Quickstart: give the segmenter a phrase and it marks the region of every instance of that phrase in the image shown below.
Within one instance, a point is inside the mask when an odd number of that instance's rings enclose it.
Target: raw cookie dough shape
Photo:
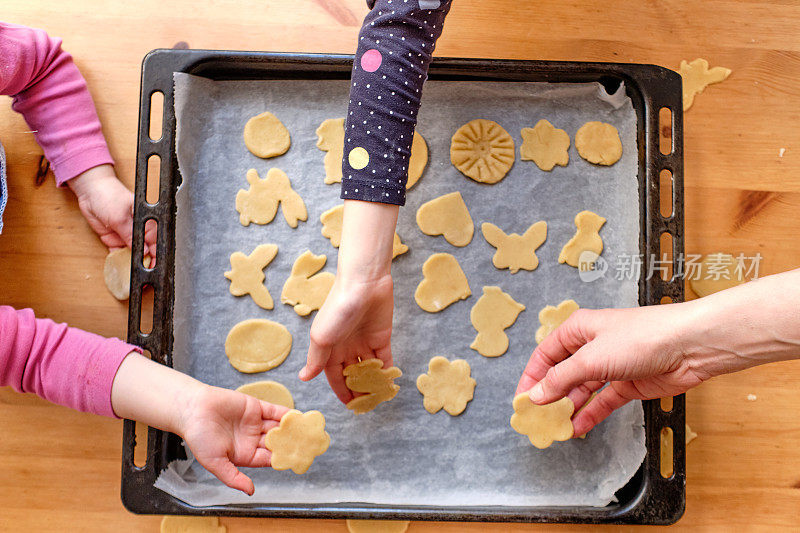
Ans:
[[[343,205],[338,205],[326,211],[319,217],[322,224],[322,235],[330,240],[331,244],[336,248],[340,246],[343,223]],[[398,234],[395,232],[393,240],[392,258],[394,259],[399,255],[406,253],[409,249],[407,245],[403,244]]]
[[[274,302],[267,288],[264,284],[265,276],[263,270],[274,258],[278,251],[278,246],[273,244],[263,244],[256,247],[249,256],[241,252],[235,252],[230,256],[231,270],[224,273],[225,277],[231,281],[229,289],[232,295],[237,296],[250,295],[255,303],[261,308],[269,310],[273,309]]]
[[[321,150],[327,152],[324,158],[325,177],[324,184],[332,184],[341,182],[342,178],[342,164],[344,145],[344,118],[337,119],[328,119],[322,122],[316,131],[318,139],[316,145]]]
[[[128,299],[130,294],[130,285],[132,254],[130,248],[125,247],[111,252],[107,255],[104,264],[104,282],[109,291],[117,299],[123,301]],[[150,257],[146,255],[143,259],[143,265],[148,269],[150,265]]]
[[[520,148],[520,154],[521,160],[532,160],[541,170],[551,171],[555,165],[567,166],[569,159],[568,151],[570,144],[570,138],[566,131],[555,127],[545,119],[540,119],[533,128],[522,128],[521,133],[523,142]]]
[[[436,356],[430,360],[427,373],[419,375],[416,382],[419,392],[424,395],[423,405],[427,412],[434,414],[443,408],[450,416],[457,416],[465,410],[467,403],[473,399],[476,380],[470,376],[471,369],[466,360],[458,359],[451,361],[441,356]]]
[[[236,209],[240,214],[240,222],[243,226],[247,226],[252,222],[262,225],[270,222],[274,219],[279,204],[280,204],[283,215],[290,227],[296,228],[299,220],[307,221],[307,212],[305,204],[299,194],[292,189],[288,176],[281,169],[273,168],[268,171],[266,178],[260,179],[255,168],[247,171],[247,180],[250,185],[249,190],[240,189],[237,193],[235,203]]]
[[[362,414],[371,411],[381,403],[390,400],[395,397],[400,387],[392,381],[401,376],[402,372],[398,367],[383,368],[383,362],[379,359],[374,358],[363,360],[358,363],[352,364],[346,367],[343,372],[346,386],[352,391],[364,394],[353,399],[346,404],[347,408],[352,410],[357,414]]]
[[[482,224],[481,229],[484,237],[488,243],[497,249],[492,259],[493,265],[498,269],[509,269],[512,275],[521,269],[532,271],[538,267],[539,261],[535,250],[545,242],[547,233],[547,222],[539,221],[530,226],[523,235],[514,233],[506,234],[497,226],[487,222]]]
[[[428,312],[433,313],[441,311],[456,301],[466,299],[472,294],[466,276],[454,256],[447,253],[434,253],[422,265],[423,280],[419,284],[415,292],[415,300],[422,309]]]
[[[502,180],[514,164],[515,156],[515,146],[513,140],[506,130],[494,121],[483,119],[475,119],[461,126],[454,134],[451,141],[450,155],[452,164],[463,174],[477,182],[493,184]]]
[[[542,342],[547,336],[565,321],[575,311],[579,309],[579,305],[572,299],[568,299],[559,303],[557,307],[548,305],[540,311],[538,316],[541,326],[536,330],[535,339],[537,344]]]
[[[435,198],[421,205],[416,214],[416,220],[421,232],[433,236],[441,235],[451,244],[458,247],[463,247],[471,242],[474,232],[474,224],[466,205],[460,192],[456,191]]]
[[[719,253],[707,254],[701,262],[697,271],[688,274],[691,287],[696,296],[703,297],[730,288],[740,285],[745,282],[743,269],[739,267],[736,259],[731,254]]]
[[[567,397],[546,405],[538,405],[533,403],[526,392],[517,395],[513,401],[514,412],[510,422],[513,429],[517,432],[528,437],[532,445],[540,449],[548,448],[554,441],[565,441],[573,438],[573,428],[571,417],[574,411],[574,403]]]
[[[160,533],[227,533],[227,528],[219,523],[219,517],[192,516],[183,516],[171,515],[162,517],[160,528]]]
[[[243,134],[244,142],[250,152],[261,158],[269,158],[284,154],[289,148],[291,143],[289,131],[278,118],[270,112],[265,112],[249,119],[245,125]]]
[[[242,373],[253,373],[266,371],[276,367],[282,363],[291,351],[292,343],[292,336],[288,329],[279,323],[264,319],[249,319],[238,323],[228,333],[225,343],[225,352],[232,366]]]
[[[502,355],[508,350],[509,340],[504,330],[513,325],[520,313],[525,310],[525,306],[516,301],[509,295],[496,286],[483,286],[483,293],[471,310],[470,319],[473,326],[478,332],[470,347],[486,357],[497,357]]]
[[[588,210],[580,211],[575,217],[574,220],[577,230],[575,234],[565,245],[560,252],[558,260],[559,263],[565,263],[579,269],[581,254],[588,251],[598,256],[602,253],[603,247],[603,240],[599,235],[599,231],[606,221],[606,219]]]
[[[296,260],[292,268],[290,276],[284,284],[281,295],[281,302],[293,306],[296,313],[301,316],[306,316],[315,310],[320,309],[332,287],[335,279],[334,274],[327,272],[319,272],[324,266],[327,259],[325,255],[315,255],[307,250]]]
[[[596,121],[590,121],[581,126],[575,136],[575,147],[582,158],[594,164],[604,166],[611,166],[619,160],[622,154],[622,144],[617,130],[613,125]]]
[[[686,111],[691,107],[695,96],[703,92],[707,86],[724,81],[731,74],[731,70],[723,67],[718,67],[708,68],[708,62],[704,59],[698,58],[693,61],[689,62],[682,60],[680,65],[679,72],[682,78],[683,98],[683,110]]]
[[[351,533],[405,533],[410,523],[409,521],[383,520],[360,520],[346,519],[347,530]]]
[[[240,385],[235,391],[249,395],[258,399],[272,404],[286,407],[292,409],[295,407],[293,398],[289,390],[283,385],[275,381],[267,380]]]
[[[406,189],[410,189],[418,182],[422,175],[428,162],[428,149],[426,141],[420,134],[415,131],[412,142],[411,151],[408,168],[408,179],[406,185]]]
[[[319,411],[311,411],[303,413],[297,410],[291,410],[282,417],[280,424],[269,431],[265,438],[265,446],[272,452],[271,461],[272,468],[279,471],[290,469],[296,474],[303,474],[308,470],[316,457],[326,452],[330,443],[330,436],[325,430],[325,418]]]

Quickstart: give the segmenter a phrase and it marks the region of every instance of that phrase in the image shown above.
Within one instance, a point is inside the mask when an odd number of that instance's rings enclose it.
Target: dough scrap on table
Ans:
[[[130,295],[130,285],[132,254],[130,248],[125,247],[108,253],[105,260],[103,273],[105,285],[114,297],[119,300],[123,301],[128,299]],[[144,256],[143,261],[144,268],[149,268],[150,264],[150,256]]]
[[[683,105],[683,110],[686,111],[692,106],[695,96],[703,92],[707,86],[724,81],[731,73],[730,69],[722,67],[714,67],[709,70],[707,59],[698,58],[690,62],[682,59],[679,69],[682,79]]]
[[[546,241],[547,231],[547,224],[544,220],[533,224],[521,235],[515,233],[507,234],[496,225],[486,222],[481,225],[481,231],[486,241],[497,249],[492,259],[493,265],[498,269],[509,269],[512,275],[521,269],[532,271],[538,267],[539,261],[535,251]]]
[[[574,409],[574,403],[567,397],[546,405],[536,405],[530,399],[526,391],[517,395],[513,401],[514,412],[510,422],[513,429],[520,434],[528,436],[532,445],[540,449],[548,448],[554,441],[565,441],[571,439],[574,431],[571,419]]]
[[[232,366],[242,373],[253,373],[266,371],[276,367],[282,363],[291,351],[292,343],[292,336],[286,327],[276,322],[264,319],[248,319],[234,325],[228,334],[225,343],[225,352]]]
[[[320,220],[322,224],[322,235],[330,240],[331,244],[336,248],[340,246],[343,223],[343,205],[338,205],[322,213]],[[393,240],[392,259],[407,252],[409,249],[407,245],[403,244],[398,234],[395,232]]]
[[[514,164],[515,156],[515,147],[513,139],[504,128],[495,122],[487,119],[475,119],[461,126],[454,134],[451,140],[450,156],[451,162],[461,173],[477,182],[493,184],[502,180]]]
[[[548,305],[540,311],[538,316],[541,326],[536,330],[535,339],[537,344],[542,342],[547,336],[559,326],[575,311],[579,309],[579,305],[572,299],[568,299],[559,303],[557,307]]]
[[[325,175],[324,184],[330,184],[339,183],[342,179],[342,165],[344,145],[344,118],[337,119],[328,119],[322,122],[316,131],[318,139],[316,145],[321,150],[325,151],[324,161]]]
[[[278,426],[271,429],[265,436],[265,447],[272,452],[271,461],[272,468],[279,471],[290,469],[296,474],[303,474],[309,469],[316,457],[326,452],[330,443],[330,436],[325,430],[325,417],[318,411],[311,411],[303,413],[297,410],[291,410],[283,416]]]
[[[383,520],[362,520],[346,519],[347,530],[351,533],[405,533],[410,523],[409,521]]]
[[[509,340],[504,330],[513,325],[521,312],[525,310],[525,306],[516,301],[509,295],[496,286],[483,286],[483,293],[471,310],[470,319],[473,326],[478,332],[470,347],[486,357],[497,357],[502,355],[508,350]]]
[[[236,391],[249,395],[258,399],[272,404],[286,407],[292,409],[295,407],[293,398],[290,391],[283,385],[275,381],[265,380],[242,385],[236,389]]]
[[[356,397],[347,403],[346,407],[357,414],[361,414],[371,411],[381,403],[390,400],[395,397],[400,387],[392,381],[401,376],[403,371],[394,366],[387,369],[382,368],[384,363],[379,359],[373,358],[363,360],[358,363],[352,364],[346,367],[343,372],[346,386],[352,391],[365,394]]]
[[[263,244],[256,247],[249,256],[241,252],[235,252],[230,256],[231,270],[224,273],[225,277],[231,281],[229,289],[232,295],[237,296],[250,295],[255,303],[261,308],[271,310],[275,304],[267,288],[264,284],[265,276],[263,269],[272,262],[278,251],[278,246],[274,244]]]
[[[243,134],[244,142],[249,151],[258,157],[263,158],[269,158],[281,155],[288,151],[291,143],[289,131],[277,117],[272,112],[265,112],[249,119],[245,125]]]
[[[591,163],[603,166],[610,166],[616,163],[621,157],[623,148],[617,129],[611,124],[595,121],[590,121],[581,126],[575,136],[575,146],[580,156]]]
[[[687,445],[692,441],[698,437],[698,434],[691,429],[688,424],[685,424],[685,445]]]
[[[408,168],[408,179],[406,185],[406,189],[410,189],[418,182],[422,175],[428,162],[428,148],[425,140],[422,135],[415,131],[412,141],[411,152]]]
[[[692,290],[700,297],[707,296],[714,293],[740,285],[745,282],[743,266],[730,254],[719,252],[706,255],[694,272],[687,272]]]
[[[456,301],[466,299],[472,294],[466,276],[454,256],[447,253],[434,253],[422,265],[423,280],[418,285],[415,292],[415,302],[424,310],[431,313],[440,312]]]
[[[428,373],[419,375],[416,382],[419,392],[424,395],[423,406],[429,413],[434,414],[443,408],[450,416],[457,416],[465,410],[467,403],[473,399],[476,380],[470,376],[471,370],[470,365],[464,359],[458,359],[451,361],[441,356],[436,356],[431,359],[428,366]]]
[[[247,171],[247,180],[250,185],[249,190],[240,189],[237,193],[235,203],[236,209],[240,214],[240,222],[243,226],[247,226],[252,222],[261,225],[269,223],[274,219],[279,203],[284,217],[290,227],[296,228],[299,221],[307,221],[307,210],[304,202],[298,193],[292,189],[288,176],[281,169],[273,168],[268,171],[266,178],[260,179],[255,168]]]
[[[520,148],[520,154],[521,160],[532,160],[541,170],[551,171],[555,165],[567,166],[569,159],[568,151],[570,144],[570,138],[566,131],[554,127],[547,119],[540,119],[533,128],[522,128],[521,133],[523,142]]]
[[[220,524],[218,517],[195,516],[183,516],[171,515],[162,517],[160,528],[160,533],[226,533],[227,529],[225,526]]]
[[[296,313],[301,316],[306,316],[313,311],[321,308],[333,285],[335,278],[334,274],[327,272],[319,272],[324,266],[327,260],[326,255],[315,255],[307,249],[294,263],[290,276],[284,284],[281,295],[281,302],[293,306]]]
[[[416,212],[416,221],[421,231],[427,235],[436,236],[441,235],[451,244],[458,247],[463,247],[471,242],[474,232],[474,223],[460,192],[457,191],[440,196],[422,204]]]
[[[558,259],[558,263],[565,263],[576,268],[581,268],[582,254],[589,252],[594,255],[589,256],[593,262],[602,253],[603,247],[603,241],[599,234],[599,231],[606,221],[606,219],[588,210],[585,210],[578,213],[575,217],[574,222],[577,229],[575,234],[565,245],[560,252]],[[587,255],[582,260],[586,262]]]

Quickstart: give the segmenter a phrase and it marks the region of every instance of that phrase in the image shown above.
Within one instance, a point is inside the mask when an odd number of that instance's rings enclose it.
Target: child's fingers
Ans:
[[[353,393],[347,388],[343,372],[343,366],[339,364],[337,365],[332,365],[325,368],[325,373],[331,388],[341,402],[346,403],[353,399]]]
[[[274,421],[276,425],[281,419],[290,409],[284,406],[282,406],[263,401],[259,401],[262,409],[262,418],[268,422]]]
[[[254,494],[254,485],[251,479],[236,468],[230,460],[225,458],[216,460],[204,466],[214,475],[227,486],[242,491],[249,495]]]
[[[322,346],[315,342],[312,337],[307,355],[307,362],[303,369],[299,372],[299,378],[303,381],[309,381],[318,375],[324,370],[331,355],[331,346]]]
[[[262,424],[261,433],[265,435],[272,429],[279,426],[279,422],[272,420],[265,420]],[[259,444],[260,446],[265,447],[264,439],[262,438]]]
[[[257,448],[252,458],[247,462],[239,465],[239,466],[251,468],[259,468],[266,467],[270,466],[271,452],[265,448]]]

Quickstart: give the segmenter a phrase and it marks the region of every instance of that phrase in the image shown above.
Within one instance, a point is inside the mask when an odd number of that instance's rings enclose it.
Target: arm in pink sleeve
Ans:
[[[22,114],[50,162],[59,185],[89,169],[102,164],[113,164],[92,99],[84,79],[73,62],[72,57],[61,49],[61,40],[50,38],[45,31],[0,22],[0,94],[13,96],[13,109]]]
[[[133,351],[142,353],[140,349],[115,338],[106,338],[45,319],[36,319],[30,309],[16,310],[7,306],[0,306],[0,386],[10,386],[20,392],[32,392],[52,402],[81,411],[114,417],[111,401],[111,388],[116,373],[124,358]]]

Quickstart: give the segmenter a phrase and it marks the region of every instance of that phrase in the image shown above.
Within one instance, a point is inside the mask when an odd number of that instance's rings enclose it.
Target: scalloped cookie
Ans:
[[[467,403],[473,399],[476,380],[470,376],[471,370],[470,365],[464,359],[458,359],[451,361],[441,356],[436,356],[429,361],[428,373],[419,375],[416,382],[418,390],[424,395],[423,406],[429,413],[434,414],[443,408],[450,416],[457,416],[465,410]]]
[[[517,395],[513,401],[514,413],[511,418],[510,423],[513,429],[520,434],[528,437],[532,445],[540,449],[548,448],[554,441],[565,441],[572,438],[574,432],[571,418],[575,407],[572,401],[567,397],[546,405],[538,405],[533,403],[526,392]]]
[[[533,128],[522,128],[521,133],[523,142],[520,148],[520,154],[521,160],[532,160],[541,170],[550,171],[557,165],[567,166],[569,159],[568,151],[570,144],[570,139],[565,130],[555,128],[547,119],[540,119]]]
[[[265,436],[265,447],[272,452],[271,461],[272,468],[279,471],[290,469],[296,474],[303,474],[309,469],[316,457],[326,452],[330,443],[330,436],[325,430],[325,417],[318,411],[311,411],[303,413],[297,410],[291,410],[283,416],[278,426],[271,429]]]

